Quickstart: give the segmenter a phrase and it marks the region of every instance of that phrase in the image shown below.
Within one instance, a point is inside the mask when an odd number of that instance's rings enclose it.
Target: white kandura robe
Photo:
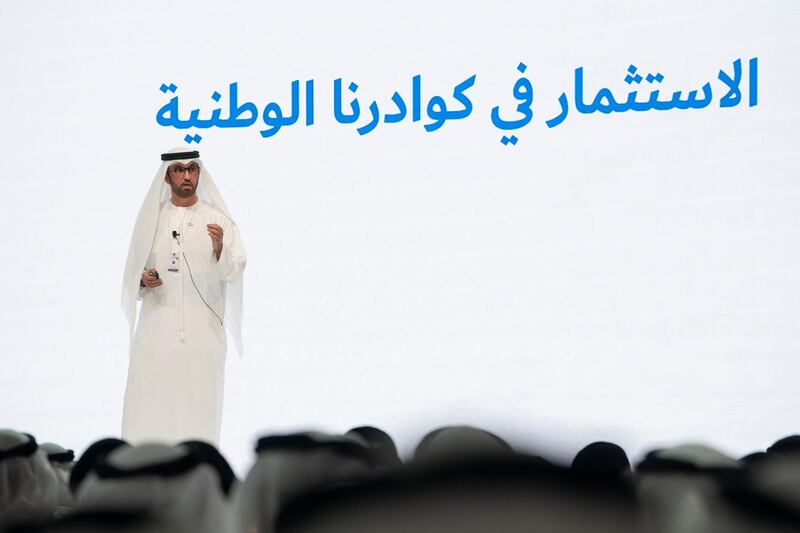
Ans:
[[[145,441],[178,442],[190,439],[199,439],[218,445],[222,410],[226,351],[227,347],[225,328],[214,313],[224,318],[225,291],[227,282],[235,282],[241,277],[246,263],[246,255],[236,226],[223,213],[201,199],[195,204],[187,208],[176,206],[169,201],[162,203],[157,230],[146,268],[156,268],[163,282],[160,287],[140,289],[141,306],[138,322],[130,352],[128,377],[123,407],[122,438],[134,444]],[[219,224],[224,230],[222,254],[217,262],[206,225]],[[175,246],[172,230],[179,232],[181,258],[178,272],[169,271],[170,255]]]

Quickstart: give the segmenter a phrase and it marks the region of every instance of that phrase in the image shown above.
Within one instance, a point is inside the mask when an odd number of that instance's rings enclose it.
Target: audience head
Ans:
[[[741,478],[743,471],[738,461],[718,451],[703,445],[688,444],[670,448],[660,449],[650,452],[638,466],[636,484],[638,497],[646,514],[653,522],[651,529],[664,532],[701,531],[725,531],[721,525],[730,522],[731,514],[721,495],[727,487],[735,485]]]
[[[713,472],[717,471],[721,472],[734,471],[741,468],[741,463],[719,451],[701,444],[686,444],[669,448],[659,449],[650,452],[646,457],[637,467],[637,472],[652,472],[656,471],[663,472],[689,472],[694,471]]]
[[[447,426],[428,433],[421,441],[415,451],[414,460],[426,464],[446,464],[462,462],[488,460],[512,456],[513,452],[510,446],[499,437],[487,431],[468,426]]]
[[[140,513],[160,522],[173,524],[176,529],[201,532],[221,531],[227,528],[227,519],[224,495],[220,485],[220,476],[216,468],[199,457],[187,446],[153,443],[136,446],[121,446],[110,452],[85,479],[77,493],[76,509],[83,512],[107,512]]]
[[[57,475],[59,480],[58,489],[58,505],[55,513],[57,517],[63,516],[70,511],[74,504],[74,499],[73,494],[69,487],[69,480],[72,468],[74,467],[74,452],[63,447],[57,443],[48,442],[40,445],[40,449],[46,456]]]
[[[757,451],[758,452],[753,452],[742,457],[739,460],[743,467],[751,467],[764,461],[771,457],[767,452]]]
[[[376,464],[375,455],[365,439],[356,434],[346,435],[333,435],[317,432],[305,432],[286,435],[267,436],[259,439],[256,447],[257,459],[243,483],[237,501],[238,530],[243,532],[250,531],[255,528],[259,531],[272,531],[283,508],[292,501],[317,491],[359,482],[371,475]]]
[[[129,446],[126,441],[116,438],[105,438],[95,442],[88,447],[72,468],[69,482],[69,486],[74,494],[82,482],[88,474],[94,470],[96,466],[104,461],[106,456],[111,452],[122,446]]]
[[[381,466],[392,467],[400,466],[402,462],[399,457],[395,444],[391,437],[385,432],[375,427],[369,426],[362,426],[351,429],[345,433],[346,437],[358,436],[365,441],[369,448],[373,450],[376,462]]]
[[[778,440],[769,447],[767,448],[766,453],[776,455],[800,454],[800,435],[791,435]]]
[[[58,505],[58,496],[59,480],[55,471],[33,436],[8,429],[1,429],[0,434],[0,523],[17,522],[42,522],[52,518]]]
[[[62,480],[67,484],[72,469],[75,463],[75,456],[73,450],[66,449],[56,443],[48,442],[40,445],[40,448],[46,456],[50,463],[56,470]]]
[[[227,461],[215,446],[207,442],[203,441],[194,440],[181,443],[181,446],[188,448],[196,457],[200,463],[204,463],[213,467],[219,476],[220,486],[223,493],[228,497],[236,480],[235,474]]]
[[[75,456],[73,450],[65,449],[61,445],[50,442],[40,444],[40,448],[44,452],[51,463],[58,463],[64,465],[69,465],[74,462]]]
[[[585,447],[577,453],[571,465],[571,470],[575,473],[583,476],[602,480],[615,481],[628,477],[632,474],[630,462],[624,450],[618,445],[607,442],[594,442]]]

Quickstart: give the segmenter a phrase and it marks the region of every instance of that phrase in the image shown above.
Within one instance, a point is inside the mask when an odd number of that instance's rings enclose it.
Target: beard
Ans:
[[[184,198],[188,198],[192,197],[195,193],[196,189],[195,185],[187,181],[183,181],[177,184],[171,183],[171,187],[172,191],[176,196]],[[186,188],[183,187],[185,183],[191,186]]]

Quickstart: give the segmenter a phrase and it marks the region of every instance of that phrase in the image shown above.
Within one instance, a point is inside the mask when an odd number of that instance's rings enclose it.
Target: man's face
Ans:
[[[199,172],[200,168],[197,162],[192,162],[187,165],[176,163],[169,166],[165,180],[170,186],[174,195],[184,198],[192,197],[195,194],[199,178]]]

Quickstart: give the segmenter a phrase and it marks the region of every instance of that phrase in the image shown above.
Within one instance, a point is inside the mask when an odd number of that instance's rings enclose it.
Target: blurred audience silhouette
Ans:
[[[375,426],[359,426],[339,435],[313,432],[263,436],[256,443],[253,465],[241,483],[218,448],[201,440],[176,444],[150,443],[133,446],[117,438],[103,438],[90,445],[75,462],[75,453],[54,442],[39,444],[33,435],[9,429],[0,430],[0,532],[235,532],[240,533],[379,532],[638,532],[675,533],[800,531],[800,435],[787,436],[738,460],[703,444],[691,443],[652,450],[633,468],[625,450],[615,443],[599,441],[586,445],[567,466],[535,454],[518,451],[495,433],[468,426],[445,426],[423,436],[409,461],[403,462],[390,435]]]

